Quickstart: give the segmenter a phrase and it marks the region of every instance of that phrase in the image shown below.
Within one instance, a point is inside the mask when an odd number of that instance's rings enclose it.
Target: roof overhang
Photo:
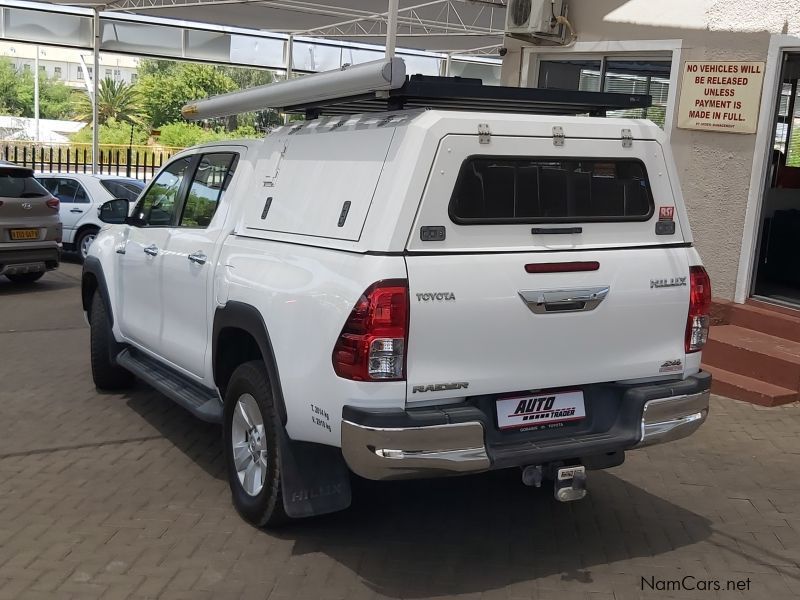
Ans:
[[[382,45],[386,37],[388,22],[387,3],[367,0],[112,0],[108,2],[56,0],[53,4],[95,7],[107,12],[129,13],[157,17],[178,19],[231,27],[242,27],[280,33]],[[397,46],[439,52],[451,52],[472,54],[495,53],[498,46],[502,45],[506,0],[400,0],[397,21]]]

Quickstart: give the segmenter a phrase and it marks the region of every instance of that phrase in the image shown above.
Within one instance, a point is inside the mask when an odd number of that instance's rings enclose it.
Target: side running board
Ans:
[[[187,410],[201,420],[214,423],[221,423],[223,415],[222,403],[217,392],[196,383],[146,355],[132,348],[126,348],[116,358],[117,363]]]

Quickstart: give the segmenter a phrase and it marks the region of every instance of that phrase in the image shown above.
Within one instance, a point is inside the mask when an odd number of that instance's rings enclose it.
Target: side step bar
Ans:
[[[223,415],[222,403],[216,391],[209,389],[190,380],[186,377],[133,348],[125,348],[116,358],[117,363],[187,410],[201,420],[214,423],[221,423]]]

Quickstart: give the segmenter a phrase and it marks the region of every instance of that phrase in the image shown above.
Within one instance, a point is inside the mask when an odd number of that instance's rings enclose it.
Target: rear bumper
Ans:
[[[435,408],[400,410],[368,410],[346,406],[343,413],[342,436],[342,451],[349,468],[358,475],[374,480],[431,477],[477,472],[506,467],[544,464],[561,461],[578,461],[590,468],[602,468],[622,463],[624,451],[675,440],[688,436],[698,429],[708,415],[711,377],[706,372],[680,381],[648,386],[608,386],[596,394],[598,411],[605,410],[610,389],[617,395],[613,419],[589,418],[586,431],[566,433],[538,432],[507,437],[497,431],[492,416],[480,400]]]
[[[59,244],[54,241],[42,243],[16,243],[0,244],[0,275],[10,273],[40,272],[55,269],[59,266],[60,258],[60,251]]]

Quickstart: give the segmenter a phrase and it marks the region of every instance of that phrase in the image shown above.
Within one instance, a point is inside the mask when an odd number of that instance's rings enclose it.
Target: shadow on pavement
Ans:
[[[35,282],[29,283],[13,283],[4,276],[0,276],[0,296],[31,295],[48,293],[69,288],[76,286],[75,282],[61,279],[54,279],[50,273],[46,273],[42,278]]]
[[[469,476],[443,479],[375,483],[353,476],[353,505],[345,512],[293,522],[283,529],[263,533],[294,542],[293,555],[322,553],[353,571],[376,592],[394,598],[412,598],[481,592],[560,573],[562,581],[592,582],[592,567],[638,557],[651,557],[707,539],[712,533],[710,521],[650,493],[608,472],[590,472],[590,493],[584,501],[564,505],[553,500],[552,488],[532,489],[522,485],[518,469]],[[128,397],[128,405],[214,478],[225,480],[219,427],[203,423],[141,383]]]
[[[561,573],[561,581],[592,582],[592,567],[637,557],[650,557],[707,539],[712,532],[709,520],[655,496],[607,472],[592,472],[589,477],[590,493],[585,500],[565,505],[554,500],[551,487],[536,489],[523,487],[516,469],[458,478],[399,482],[371,482],[354,478],[354,501],[349,511],[303,522],[278,533],[281,538],[295,541],[293,554],[324,553],[355,572],[372,590],[395,599],[478,593]]]
[[[227,481],[222,453],[221,431],[219,426],[201,421],[169,399],[142,382],[138,380],[135,387],[125,392],[124,398],[128,406],[155,428],[158,432],[214,478]]]

